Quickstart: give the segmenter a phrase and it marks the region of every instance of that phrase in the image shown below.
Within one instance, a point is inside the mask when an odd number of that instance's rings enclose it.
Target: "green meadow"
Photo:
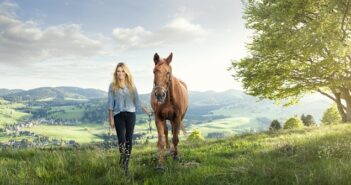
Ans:
[[[351,180],[351,124],[341,124],[332,126],[313,127],[294,130],[284,130],[276,132],[267,132],[232,136],[226,139],[210,140],[192,143],[185,141],[180,142],[180,158],[177,162],[167,157],[165,171],[159,172],[154,169],[156,162],[156,147],[154,143],[143,145],[134,145],[130,169],[130,176],[125,176],[118,164],[119,155],[116,148],[112,149],[102,149],[87,145],[83,148],[73,149],[68,148],[28,149],[17,150],[3,149],[0,153],[0,184],[140,184],[245,184],[249,185],[258,184],[350,184]]]
[[[244,132],[248,132],[253,129],[266,129],[264,130],[268,129],[263,127],[269,127],[266,125],[260,124],[255,121],[254,119],[247,117],[228,117],[230,118],[219,119],[209,122],[198,124],[190,124],[189,128],[186,129],[190,131],[197,130],[198,130],[205,136],[206,136],[210,133],[223,133],[227,135],[239,134]]]
[[[81,124],[76,126],[54,125],[41,125],[30,128],[24,128],[23,130],[31,131],[32,132],[38,134],[42,136],[46,136],[50,138],[53,138],[61,140],[74,140],[79,143],[84,144],[92,142],[97,142],[102,141],[101,137],[98,136],[106,132],[106,129],[101,126],[102,125],[90,124]]]
[[[27,116],[29,116],[29,114],[21,112],[17,110],[16,109],[24,107],[26,105],[19,103],[15,103],[9,102],[5,100],[0,99],[0,128],[4,127],[4,125],[7,125],[16,123],[20,120]]]

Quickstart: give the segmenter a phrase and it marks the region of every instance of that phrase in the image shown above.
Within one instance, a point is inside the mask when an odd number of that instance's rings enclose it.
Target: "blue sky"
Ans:
[[[7,0],[0,3],[0,88],[18,89],[28,89],[46,86],[74,86],[86,88],[96,88],[106,91],[111,80],[114,69],[118,62],[125,62],[132,71],[136,85],[140,93],[147,93],[151,91],[153,76],[153,56],[156,51],[162,57],[166,57],[173,51],[173,74],[187,83],[189,90],[195,91],[241,89],[240,83],[235,81],[227,70],[231,61],[246,56],[245,43],[249,42],[251,31],[246,29],[242,17],[243,7],[240,0],[175,0],[171,1],[161,0],[148,0],[144,1],[128,0],[64,0],[60,1],[48,0]]]

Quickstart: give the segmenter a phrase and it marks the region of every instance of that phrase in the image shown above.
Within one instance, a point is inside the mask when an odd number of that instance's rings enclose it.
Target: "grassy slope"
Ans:
[[[107,131],[105,130],[107,129],[103,129],[101,125],[93,124],[80,124],[76,126],[49,125],[41,125],[30,128],[23,128],[23,130],[27,130],[43,136],[46,136],[52,138],[67,140],[74,140],[77,142],[82,144],[97,141],[101,141],[103,140],[96,135],[101,134],[102,134]]]
[[[48,116],[48,118],[58,119],[67,120],[74,120],[74,119],[78,120],[82,118],[84,114],[84,110],[75,106],[59,106],[57,107],[52,107],[52,111],[57,111],[62,110],[66,111],[64,113],[60,112],[56,113],[53,113]]]
[[[265,133],[237,136],[223,140],[207,141],[203,143],[186,143],[182,141],[180,148],[180,160],[175,162],[170,159],[167,160],[167,169],[163,174],[154,170],[156,151],[154,144],[145,146],[135,146],[131,163],[131,176],[126,179],[118,166],[118,156],[117,149],[108,150],[94,149],[71,150],[67,149],[45,150],[4,150],[0,152],[0,184],[350,184],[351,180],[351,125],[345,123],[344,125],[328,126],[317,128],[307,128],[303,130],[282,131],[275,133]]]
[[[258,124],[251,122],[251,119],[247,117],[229,117],[231,118],[220,119],[205,123],[197,124],[190,124],[190,126],[186,129],[190,132],[194,130],[199,130],[202,134],[202,135],[206,137],[209,133],[214,132],[229,134],[229,135],[241,133],[246,131],[252,128],[258,129],[265,125],[260,126],[259,124]]]
[[[17,122],[22,118],[29,115],[26,113],[24,113],[16,110],[14,109],[22,107],[25,105],[18,103],[9,103],[8,101],[0,99],[0,128],[4,126],[6,124],[13,124]]]

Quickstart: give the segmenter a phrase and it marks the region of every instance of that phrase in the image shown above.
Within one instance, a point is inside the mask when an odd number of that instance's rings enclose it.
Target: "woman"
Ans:
[[[116,128],[117,136],[118,138],[119,150],[121,154],[120,160],[120,164],[124,169],[126,174],[128,174],[128,166],[132,148],[132,137],[134,129],[136,118],[135,110],[141,109],[141,105],[136,87],[135,87],[132,76],[127,66],[123,63],[118,63],[114,73],[113,80],[109,87],[108,96],[108,100],[109,122],[111,128]],[[148,115],[151,114],[143,107],[144,112]]]

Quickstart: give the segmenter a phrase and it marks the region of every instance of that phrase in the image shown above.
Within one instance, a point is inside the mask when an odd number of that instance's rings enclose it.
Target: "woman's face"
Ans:
[[[118,67],[117,70],[117,76],[118,80],[124,80],[126,76],[126,74],[122,67]]]

